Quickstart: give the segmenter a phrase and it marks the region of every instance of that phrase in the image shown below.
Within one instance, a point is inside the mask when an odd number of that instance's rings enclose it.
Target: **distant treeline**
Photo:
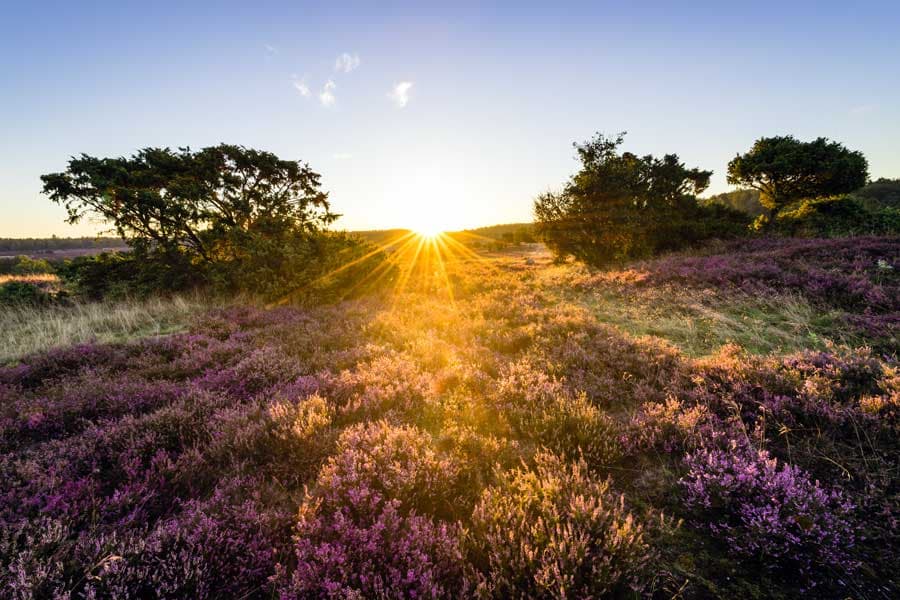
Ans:
[[[125,243],[120,238],[112,237],[93,237],[61,238],[56,236],[49,238],[0,238],[0,252],[7,253],[28,253],[42,251],[101,248],[111,248],[124,247]]]
[[[531,237],[533,227],[533,223],[513,223],[511,224],[502,224],[464,230],[463,233],[470,233],[478,236],[490,238],[502,241],[511,241],[511,238]]]
[[[458,231],[451,231],[445,232],[461,242],[472,242],[480,238],[488,238],[495,241],[508,243],[531,242],[535,241],[533,234],[533,223],[513,223],[495,225]],[[396,240],[410,231],[406,229],[386,229],[384,230],[363,230],[350,232],[351,234],[378,245],[384,245]]]

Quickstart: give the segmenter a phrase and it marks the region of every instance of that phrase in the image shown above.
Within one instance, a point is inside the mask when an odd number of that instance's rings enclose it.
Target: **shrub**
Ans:
[[[292,576],[282,575],[281,598],[330,597],[438,598],[458,596],[467,588],[462,550],[457,527],[438,522],[418,511],[437,510],[441,502],[452,502],[450,489],[456,468],[435,453],[426,434],[409,427],[394,428],[383,422],[349,428],[340,438],[337,452],[322,469],[314,489],[301,504],[296,533],[296,569]]]
[[[674,153],[659,159],[650,155],[640,156],[619,150],[625,134],[612,138],[598,134],[593,140],[575,146],[582,164],[579,172],[572,176],[561,193],[545,193],[534,200],[535,232],[561,260],[571,255],[592,265],[605,265],[619,261],[649,256],[662,251],[687,247],[713,237],[730,237],[746,233],[749,219],[745,214],[721,205],[700,206],[695,196],[708,187],[711,172],[687,168]]]
[[[50,304],[52,297],[38,284],[25,281],[8,281],[0,285],[0,307],[6,306],[10,307],[21,306],[42,306]]]
[[[615,497],[609,490],[609,483],[591,478],[584,462],[568,463],[552,454],[542,453],[536,457],[536,470],[518,469],[503,476],[499,485],[486,489],[473,514],[470,544],[475,562],[481,569],[479,591],[483,596],[498,597],[584,598],[621,594],[640,590],[646,584],[645,571],[651,555],[642,528],[624,508],[622,497]]]
[[[161,523],[141,541],[112,548],[117,553],[108,560],[86,565],[90,573],[85,591],[85,597],[133,598],[138,597],[177,598],[188,597],[202,599],[257,596],[273,587],[269,580],[275,573],[277,563],[286,559],[292,514],[264,498],[265,483],[256,479],[234,479],[221,483],[207,501],[190,501],[178,516]]]
[[[676,397],[670,397],[664,403],[650,402],[643,404],[630,422],[626,432],[623,436],[626,448],[632,452],[652,449],[669,453],[695,448],[722,434],[715,430],[715,417],[711,415],[708,407],[702,404],[687,405]]]
[[[756,451],[745,446],[733,445],[730,450],[701,450],[685,457],[688,472],[682,481],[688,506],[696,511],[705,527],[722,540],[728,551],[740,557],[759,560],[767,567],[785,576],[799,573],[808,578],[818,574],[827,576],[829,568],[845,573],[852,571],[856,566],[849,554],[856,539],[849,517],[854,507],[840,492],[827,490],[799,469],[787,464],[780,464],[765,451]],[[812,572],[821,568],[821,574]]]
[[[54,273],[53,267],[46,259],[35,259],[25,255],[17,257],[16,261],[11,270],[12,274],[21,275],[49,274]]]
[[[614,424],[606,414],[590,403],[583,392],[574,394],[558,380],[537,369],[526,360],[511,365],[505,377],[499,381],[497,393],[498,407],[511,423],[517,435],[523,438],[529,438],[561,455],[574,459],[583,456],[592,466],[609,465],[615,461],[619,453]]]
[[[900,212],[896,209],[867,209],[852,196],[841,196],[830,198],[801,201],[782,209],[777,215],[773,223],[775,231],[787,235],[807,237],[861,236],[859,235],[894,235],[900,232]]]

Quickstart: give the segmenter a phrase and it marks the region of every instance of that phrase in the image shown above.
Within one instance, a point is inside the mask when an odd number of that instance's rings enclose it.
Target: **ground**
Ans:
[[[0,373],[0,476],[7,483],[0,499],[0,583],[15,597],[458,597],[581,597],[645,595],[663,597],[891,597],[897,593],[900,385],[896,362],[900,239],[866,238],[853,240],[764,241],[596,271],[574,263],[556,264],[539,245],[501,253],[478,254],[451,240],[416,242],[395,252],[396,263],[372,274],[370,293],[318,308],[196,308],[173,320],[170,333],[125,342],[85,343],[8,358]]]

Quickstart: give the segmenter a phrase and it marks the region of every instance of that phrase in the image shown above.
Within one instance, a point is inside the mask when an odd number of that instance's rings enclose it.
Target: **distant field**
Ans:
[[[43,258],[49,260],[71,258],[81,256],[98,254],[102,252],[119,251],[126,250],[127,246],[119,238],[105,237],[94,238],[86,237],[80,238],[0,238],[0,260],[9,259],[24,255],[34,258]]]
[[[0,252],[0,260],[12,260],[22,255],[34,258],[41,258],[49,260],[60,259],[69,259],[81,256],[90,256],[106,252],[119,252],[128,250],[127,246],[121,245],[119,246],[110,246],[81,248],[33,250],[26,250],[15,252]]]

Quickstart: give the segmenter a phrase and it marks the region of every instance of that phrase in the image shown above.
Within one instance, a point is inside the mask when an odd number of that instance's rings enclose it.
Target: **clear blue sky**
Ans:
[[[345,229],[403,227],[431,213],[452,228],[530,219],[533,196],[560,185],[576,167],[571,143],[597,132],[629,131],[626,148],[641,153],[677,152],[689,165],[715,170],[711,192],[725,191],[724,170],[729,159],[762,135],[828,136],[867,154],[872,177],[900,175],[900,2],[643,2],[440,3],[268,2],[2,2],[0,9],[0,236],[78,235],[95,233],[97,225],[67,226],[61,209],[39,194],[41,173],[63,170],[69,156],[83,152],[103,156],[127,155],[142,146],[199,147],[225,141],[270,150],[285,158],[305,159],[321,174]]]

